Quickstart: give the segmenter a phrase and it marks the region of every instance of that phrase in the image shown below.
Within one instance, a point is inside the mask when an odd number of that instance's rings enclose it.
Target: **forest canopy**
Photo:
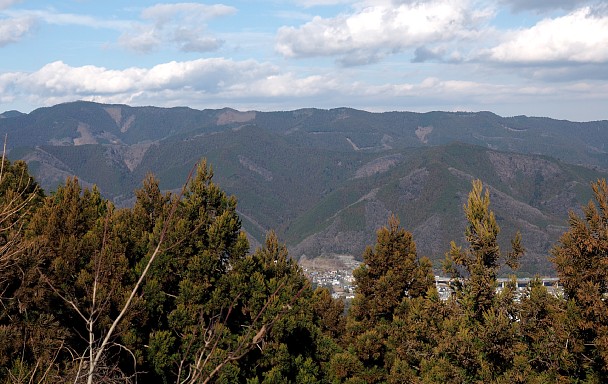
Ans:
[[[194,168],[180,193],[162,192],[154,175],[145,177],[132,207],[119,209],[103,197],[97,188],[84,189],[76,178],[70,178],[56,190],[46,195],[30,175],[24,161],[3,161],[0,177],[0,382],[39,382],[110,383],[123,382],[196,383],[508,383],[599,383],[608,381],[608,187],[604,179],[591,186],[596,199],[583,208],[583,217],[571,212],[568,229],[553,248],[550,257],[558,273],[564,294],[554,295],[536,278],[523,290],[518,290],[514,280],[497,292],[497,272],[504,264],[514,269],[524,251],[519,232],[505,252],[497,245],[500,229],[491,210],[489,193],[480,180],[474,182],[463,212],[468,224],[463,229],[467,245],[446,244],[445,272],[452,276],[452,295],[447,301],[439,298],[430,261],[418,253],[414,238],[393,215],[377,233],[377,241],[362,254],[363,263],[355,270],[356,296],[346,311],[342,301],[333,299],[326,289],[314,287],[274,233],[268,232],[265,243],[252,253],[236,212],[237,201],[214,183],[212,168],[203,160]]]

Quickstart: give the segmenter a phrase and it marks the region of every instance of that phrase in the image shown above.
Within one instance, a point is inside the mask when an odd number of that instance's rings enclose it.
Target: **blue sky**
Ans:
[[[604,1],[566,0],[360,0],[300,0],[200,2],[172,2],[75,0],[39,1],[0,0],[0,111],[15,109],[25,112],[41,107],[74,100],[86,100],[134,105],[187,106],[198,109],[230,107],[241,110],[288,110],[307,107],[330,108],[345,106],[373,111],[471,111],[488,110],[504,116],[525,115],[584,121],[608,118],[608,4]]]

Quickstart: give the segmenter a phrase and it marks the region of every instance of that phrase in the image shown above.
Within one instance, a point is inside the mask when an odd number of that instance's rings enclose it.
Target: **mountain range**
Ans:
[[[489,112],[396,112],[374,113],[346,108],[267,112],[208,109],[135,107],[78,101],[34,110],[27,114],[11,111],[0,114],[0,132],[6,134],[9,158],[26,160],[31,171],[48,193],[69,176],[76,176],[84,186],[97,185],[104,196],[123,207],[133,203],[133,193],[147,173],[154,172],[164,190],[179,189],[193,165],[203,157],[212,165],[216,183],[239,199],[239,215],[254,247],[272,228],[287,245],[293,258],[314,258],[348,254],[360,259],[366,245],[374,244],[376,228],[386,223],[391,213],[398,216],[403,226],[414,234],[419,255],[428,255],[438,266],[453,239],[463,246],[465,221],[462,209],[473,179],[481,179],[491,194],[491,205],[501,227],[501,245],[506,246],[516,231],[521,231],[526,252],[519,275],[553,274],[548,251],[566,228],[569,210],[578,211],[592,197],[590,183],[608,174],[608,121],[574,122],[527,116],[502,117]]]

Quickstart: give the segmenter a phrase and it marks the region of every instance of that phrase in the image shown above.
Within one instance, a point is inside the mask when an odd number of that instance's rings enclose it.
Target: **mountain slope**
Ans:
[[[589,183],[607,174],[602,170],[608,166],[608,121],[579,123],[521,116],[505,118],[490,113],[406,112],[372,113],[345,108],[329,110],[308,109],[280,112],[241,112],[229,109],[199,111],[187,108],[135,107],[76,102],[36,110],[29,114],[5,113],[0,120],[0,132],[7,133],[10,158],[26,160],[45,189],[52,190],[68,176],[75,174],[84,185],[96,184],[104,195],[120,205],[132,203],[133,191],[148,172],[156,174],[164,189],[178,189],[195,162],[205,156],[214,168],[216,181],[226,190],[238,197],[240,214],[245,228],[254,240],[261,241],[267,229],[275,229],[288,244],[294,257],[349,253],[359,258],[365,245],[373,243],[374,232],[393,212],[399,216],[403,225],[414,233],[420,253],[440,260],[453,239],[463,244],[464,220],[462,206],[474,178],[479,178],[490,188],[493,208],[503,229],[505,243],[519,229],[528,250],[522,271],[550,273],[552,269],[546,259],[549,249],[566,225],[568,209],[576,209],[590,198]]]

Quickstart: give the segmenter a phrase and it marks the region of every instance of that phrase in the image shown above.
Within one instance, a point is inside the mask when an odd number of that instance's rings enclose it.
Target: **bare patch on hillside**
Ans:
[[[258,174],[264,178],[264,180],[268,181],[272,181],[273,177],[272,173],[268,170],[256,164],[256,163],[242,155],[239,155],[238,157],[240,164],[251,171],[252,171]]]
[[[137,144],[126,147],[126,148],[123,154],[123,160],[128,169],[132,171],[140,164],[144,156],[147,151],[154,143],[143,143],[141,144]]]
[[[74,145],[96,144],[98,143],[91,131],[90,126],[87,124],[79,122],[77,130],[80,135],[80,138],[74,138]]]
[[[217,121],[217,125],[223,125],[233,123],[243,123],[248,122],[255,119],[256,113],[255,111],[242,112],[234,110],[226,110],[218,116]]]
[[[120,107],[105,107],[104,109],[108,114],[113,119],[117,126],[121,126],[122,116],[122,108]]]
[[[448,167],[448,171],[454,175],[455,176],[466,180],[471,181],[475,179],[476,178],[472,175],[463,171],[457,169],[453,167]]]
[[[428,139],[427,136],[433,131],[433,127],[431,126],[421,127],[423,126],[418,126],[415,132],[416,136],[418,137],[420,141],[424,143],[428,143]]]
[[[50,139],[47,143],[53,146],[65,146],[74,144],[72,138],[68,137],[63,137],[65,138],[58,138]]]
[[[421,168],[413,171],[405,177],[401,178],[399,183],[400,191],[399,202],[402,204],[416,200],[420,197],[424,188],[429,172],[426,168]]]
[[[359,151],[360,149],[351,139],[347,137],[346,139],[351,146],[352,146],[355,151]]]
[[[515,132],[525,132],[528,130],[526,129],[518,129],[510,127],[504,124],[501,124],[502,127],[510,131]]]
[[[381,142],[383,149],[388,150],[392,149],[392,144],[394,140],[390,135],[384,134],[381,140]]]
[[[332,255],[328,255],[323,257],[311,258],[304,256],[299,259],[299,264],[304,268],[313,271],[324,271],[341,270],[345,270],[346,266],[342,260]]]
[[[107,107],[103,109],[110,115],[110,116],[114,121],[119,128],[122,133],[126,132],[131,126],[135,120],[135,116],[131,115],[123,121],[122,111],[122,107]]]
[[[348,110],[344,109],[343,111],[342,109],[336,117],[336,120],[342,120],[350,118],[350,113],[349,115]]]
[[[375,200],[368,200],[364,198],[366,200],[365,207],[365,229],[359,230],[344,230],[342,220],[338,214],[328,220],[332,222],[325,230],[312,234],[293,247],[289,247],[290,254],[296,258],[307,257],[312,258],[320,256],[323,257],[331,257],[335,255],[350,255],[356,258],[360,257],[367,245],[374,244],[376,231],[387,223],[387,219],[392,213],[382,202]]]
[[[355,178],[359,178],[368,177],[378,173],[382,173],[388,171],[392,167],[399,163],[402,159],[402,154],[396,154],[394,155],[384,156],[376,159],[364,165],[357,170],[355,174]]]
[[[514,179],[518,174],[527,177],[536,177],[541,176],[544,180],[555,176],[560,173],[559,167],[555,164],[547,160],[540,158],[531,158],[533,157],[512,153],[487,152],[487,155],[494,168],[496,173],[503,182],[507,182]]]
[[[120,129],[122,133],[126,132],[132,125],[135,120],[135,116],[133,115],[132,115],[128,117],[121,126]]]

